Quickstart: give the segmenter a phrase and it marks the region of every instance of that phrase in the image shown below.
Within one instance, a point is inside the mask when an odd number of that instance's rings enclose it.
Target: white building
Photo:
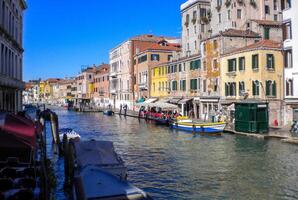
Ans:
[[[298,4],[297,0],[282,0],[283,18],[283,28],[284,52],[285,60],[284,58],[285,70],[285,75],[284,73],[285,81],[284,87],[285,93],[286,112],[285,118],[286,122],[292,123],[293,118],[293,114],[297,113],[295,117],[298,121],[298,114],[296,109],[298,109],[298,64],[297,60],[298,56],[298,29],[297,31],[298,23],[298,16],[297,14]]]
[[[23,12],[27,7],[26,0],[0,0],[0,110],[15,112],[22,110],[22,91],[25,85],[22,79],[23,47]]]
[[[211,17],[210,8],[210,0],[188,0],[187,2],[181,5],[182,25],[182,56],[184,57],[193,55],[199,53],[200,48],[200,41],[210,36],[210,21]]]

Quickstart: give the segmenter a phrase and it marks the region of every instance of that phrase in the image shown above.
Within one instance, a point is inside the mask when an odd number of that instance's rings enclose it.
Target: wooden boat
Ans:
[[[159,118],[155,118],[154,120],[156,125],[160,125],[169,126],[170,124],[170,120],[168,119]]]
[[[177,129],[187,131],[195,132],[205,134],[219,134],[223,132],[226,125],[226,123],[224,122],[205,123],[201,123],[195,122],[190,119],[185,118],[179,119],[178,117],[177,121],[172,122],[171,126],[173,129]]]
[[[147,200],[151,199],[145,192],[134,186],[130,184],[126,181],[121,180],[117,178],[111,174],[104,171],[99,167],[95,166],[86,166],[80,173],[76,175],[74,179],[73,196],[75,200],[103,199],[104,200],[118,199],[141,200]]]
[[[105,115],[110,116],[114,115],[114,112],[111,110],[106,110],[102,113]]]

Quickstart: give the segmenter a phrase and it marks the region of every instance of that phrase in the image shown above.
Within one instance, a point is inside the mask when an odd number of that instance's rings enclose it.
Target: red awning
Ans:
[[[6,114],[4,118],[4,123],[0,125],[0,130],[1,130],[10,134],[17,138],[18,140],[33,148],[35,148],[36,144],[36,131],[35,127],[34,122],[29,119],[26,118],[18,115],[10,114]]]

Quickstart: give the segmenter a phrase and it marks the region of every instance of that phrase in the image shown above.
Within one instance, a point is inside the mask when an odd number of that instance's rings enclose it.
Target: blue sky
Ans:
[[[187,0],[111,0],[107,1],[103,0],[28,0],[28,8],[25,13],[24,30],[24,80],[27,81],[32,79],[56,77],[74,76],[79,72],[82,66],[86,65],[99,64],[103,62],[108,62],[108,56],[109,50],[118,44],[132,36],[142,34],[151,33],[157,35],[163,35],[179,37],[181,33],[181,18],[179,10],[180,5]]]

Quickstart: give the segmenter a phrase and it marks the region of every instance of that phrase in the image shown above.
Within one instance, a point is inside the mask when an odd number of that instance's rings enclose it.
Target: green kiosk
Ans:
[[[268,107],[268,103],[261,102],[257,101],[242,101],[244,102],[235,103],[235,130],[239,132],[254,133],[268,133],[269,131],[269,122]]]

